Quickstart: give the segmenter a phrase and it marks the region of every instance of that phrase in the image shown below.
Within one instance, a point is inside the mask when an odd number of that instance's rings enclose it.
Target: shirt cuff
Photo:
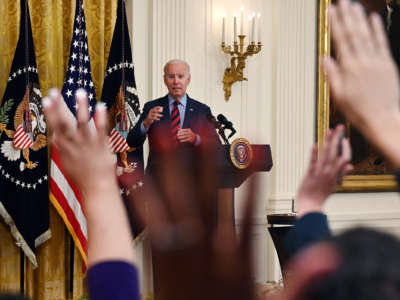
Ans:
[[[147,134],[148,130],[149,129],[144,126],[144,122],[142,122],[140,126],[140,131],[142,135]]]

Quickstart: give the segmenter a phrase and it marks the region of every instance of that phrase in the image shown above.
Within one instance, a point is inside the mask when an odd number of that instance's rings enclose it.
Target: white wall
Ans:
[[[232,120],[238,131],[235,137],[246,137],[250,142],[271,144],[274,163],[272,173],[259,175],[263,184],[258,195],[258,209],[255,217],[254,236],[256,262],[256,281],[279,280],[279,267],[274,249],[266,229],[266,213],[289,212],[291,208],[291,201],[295,196],[297,186],[308,163],[309,151],[314,141],[316,124],[315,120],[316,86],[317,1],[301,0],[128,0],[128,17],[131,27],[134,59],[139,96],[142,103],[165,94],[166,90],[162,82],[162,69],[165,62],[173,57],[187,60],[191,66],[192,81],[188,91],[191,96],[210,105],[214,114],[222,113]],[[225,11],[228,16],[228,33],[233,31],[231,22],[234,11],[238,12],[242,5],[245,9],[245,15],[254,10],[262,14],[262,38],[263,48],[260,53],[248,59],[245,74],[249,81],[233,84],[231,99],[226,103],[221,80],[230,58],[220,51],[222,15]],[[400,206],[397,195],[392,193],[371,193],[367,194],[336,194],[327,202],[327,211],[334,230],[340,230],[354,224],[367,224],[400,233]],[[241,199],[244,192],[243,187],[236,191],[236,223],[240,226]]]

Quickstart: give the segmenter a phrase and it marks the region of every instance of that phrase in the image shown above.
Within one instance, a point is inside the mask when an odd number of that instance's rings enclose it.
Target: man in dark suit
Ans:
[[[165,181],[170,171],[172,177],[177,168],[183,169],[187,175],[196,177],[202,169],[197,158],[197,150],[202,145],[210,145],[207,143],[220,143],[214,127],[208,119],[212,112],[209,107],[191,98],[185,93],[191,79],[190,68],[186,61],[173,59],[167,62],[164,68],[164,81],[169,93],[163,97],[147,102],[139,119],[132,131],[128,133],[127,142],[132,148],[143,144],[148,135],[149,141],[149,153],[146,173],[151,177],[153,186],[164,197],[168,197]],[[154,292],[156,300],[162,298],[163,291],[167,289],[164,278],[169,275],[170,270],[160,254],[163,250],[161,246],[157,247],[152,251]],[[217,190],[216,185],[212,193],[210,202],[214,209],[214,215],[210,217],[210,226],[215,228],[217,221]],[[161,159],[168,149],[173,150],[171,159],[179,165],[168,166],[174,169],[165,170],[166,164]],[[177,190],[183,189],[178,182],[175,188]],[[177,246],[174,242],[169,246],[173,247]],[[180,161],[175,161],[176,156]],[[215,158],[210,155],[210,159]]]
[[[147,135],[149,138],[149,154],[146,172],[151,174],[156,170],[159,160],[157,153],[159,149],[161,140],[169,140],[181,149],[185,149],[189,150],[211,139],[212,142],[219,143],[217,133],[208,120],[208,116],[211,116],[211,109],[206,105],[189,97],[186,93],[187,87],[190,83],[191,78],[190,73],[190,68],[187,62],[175,59],[167,62],[164,68],[164,82],[167,87],[169,92],[166,96],[150,101],[145,104],[139,120],[134,128],[128,135],[127,141],[130,146],[134,147],[143,144]],[[178,111],[171,117],[176,109]]]

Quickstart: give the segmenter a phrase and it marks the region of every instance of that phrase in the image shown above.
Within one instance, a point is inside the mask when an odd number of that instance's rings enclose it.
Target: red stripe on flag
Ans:
[[[115,128],[114,128],[111,133],[109,139],[110,149],[113,153],[117,153],[121,152],[126,151],[129,149],[129,146],[126,141],[117,130],[116,132]]]
[[[79,222],[76,218],[74,213],[69,204],[63,193],[60,189],[57,184],[53,179],[54,178],[50,178],[50,190],[57,200],[57,201],[63,210],[68,219],[68,221],[71,225],[73,228],[75,233],[79,240],[82,247],[86,254],[87,256],[87,240],[84,234],[81,229],[80,223]]]
[[[64,177],[67,181],[69,186],[74,193],[76,198],[80,204],[82,208],[84,214],[85,214],[82,197],[82,195],[78,187],[65,175],[59,156],[57,148],[54,145],[52,148],[52,160],[57,166],[63,174]]]

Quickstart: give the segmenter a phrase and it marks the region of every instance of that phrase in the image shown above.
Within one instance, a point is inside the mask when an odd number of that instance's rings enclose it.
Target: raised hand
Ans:
[[[372,143],[398,167],[400,167],[400,154],[399,135],[400,119],[399,108],[400,92],[398,71],[392,58],[381,19],[378,14],[372,12],[368,20],[362,7],[359,3],[351,3],[347,0],[340,0],[337,5],[330,5],[329,14],[331,23],[333,43],[336,50],[338,59],[336,60],[331,57],[324,58],[323,65],[329,83],[333,101],[350,122],[359,129],[368,140]]]
[[[154,106],[148,113],[148,114],[143,122],[144,127],[148,129],[154,122],[155,121],[159,121],[162,117],[163,107],[161,106]]]
[[[317,144],[312,149],[311,157],[308,170],[302,181],[297,195],[298,213],[298,217],[310,212],[321,212],[323,205],[328,197],[335,191],[337,185],[341,178],[353,169],[351,162],[351,149],[348,139],[340,139],[344,132],[344,125],[338,125],[334,130],[330,129],[326,134],[322,148],[318,157]],[[339,143],[341,143],[342,151],[341,155],[338,153]]]
[[[43,101],[43,105],[47,123],[53,133],[52,140],[56,147],[64,170],[71,180],[79,187],[83,194],[84,206],[88,228],[88,266],[104,261],[119,260],[133,262],[135,253],[132,247],[132,238],[124,206],[120,197],[116,178],[115,163],[109,148],[106,126],[107,122],[106,109],[104,105],[97,105],[95,116],[96,130],[91,130],[88,122],[89,116],[87,96],[85,92],[77,92],[76,99],[78,106],[76,122],[72,116],[68,117],[70,113],[58,90],[53,89]]]

